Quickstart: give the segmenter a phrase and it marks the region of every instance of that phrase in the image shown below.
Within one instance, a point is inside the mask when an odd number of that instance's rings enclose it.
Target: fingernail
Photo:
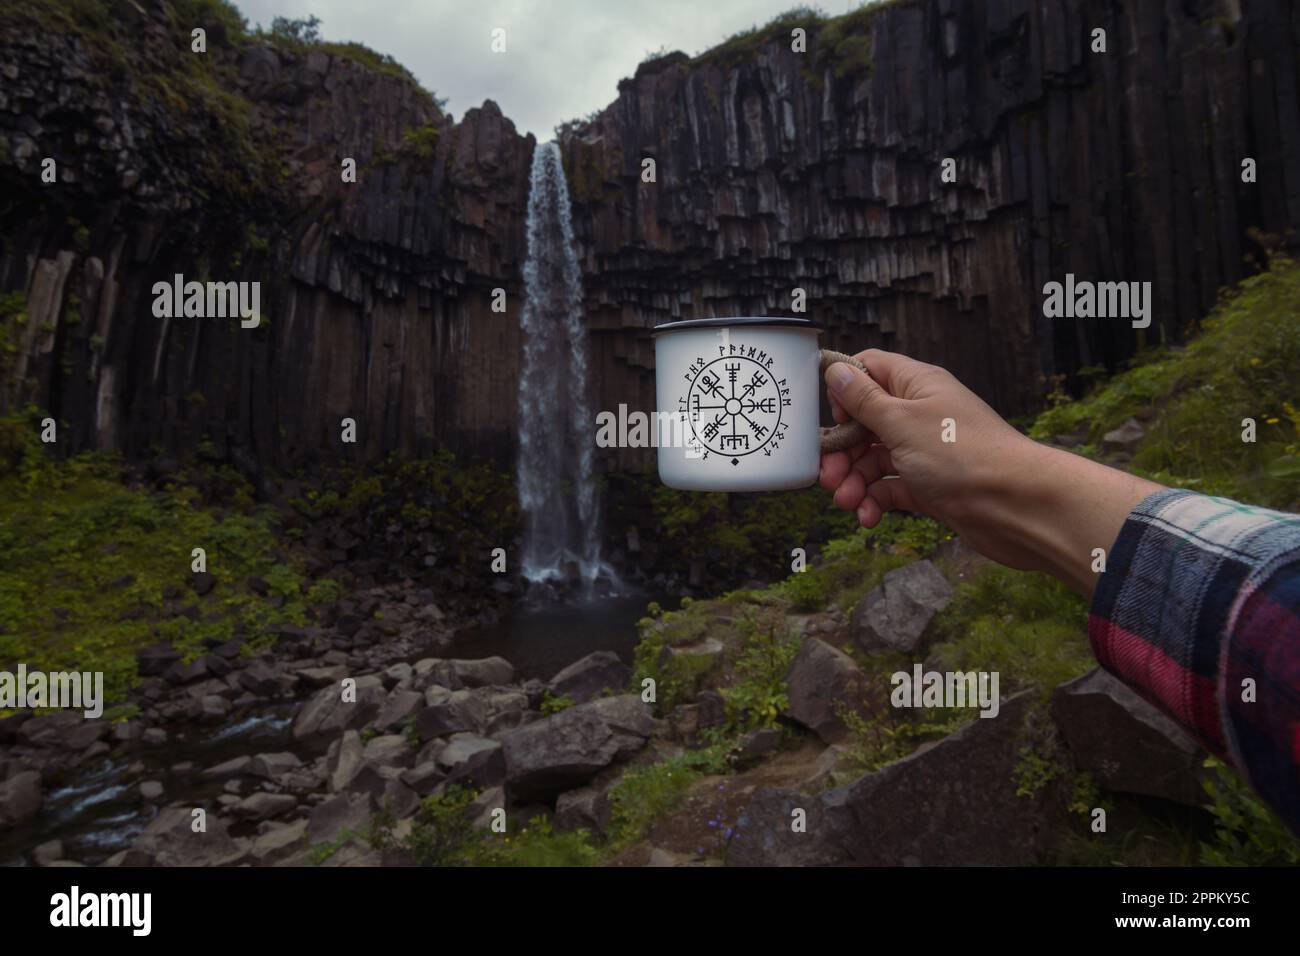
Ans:
[[[829,388],[833,391],[842,391],[851,384],[854,378],[853,372],[848,365],[842,362],[837,362],[830,365],[825,376]]]

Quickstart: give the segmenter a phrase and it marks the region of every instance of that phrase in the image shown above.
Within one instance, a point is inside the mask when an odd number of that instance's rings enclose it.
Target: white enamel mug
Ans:
[[[862,367],[854,358],[818,348],[819,327],[804,318],[746,317],[689,320],[670,323],[654,328],[658,421],[658,472],[663,484],[681,490],[728,492],[773,491],[807,488],[817,480],[822,450],[842,449],[865,439],[866,430],[854,421],[828,429],[819,428],[822,370],[834,361],[844,361]],[[671,415],[673,423],[671,437],[664,424]]]

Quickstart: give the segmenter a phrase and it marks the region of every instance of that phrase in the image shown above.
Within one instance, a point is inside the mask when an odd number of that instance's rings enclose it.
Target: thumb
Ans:
[[[845,362],[835,362],[826,369],[825,378],[830,394],[846,413],[876,434],[882,442],[892,447],[896,441],[891,426],[898,401],[881,387],[870,375]]]

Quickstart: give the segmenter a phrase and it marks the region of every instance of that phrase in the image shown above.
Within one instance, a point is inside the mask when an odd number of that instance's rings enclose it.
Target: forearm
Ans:
[[[957,530],[970,535],[976,547],[994,559],[1017,568],[1048,572],[1090,600],[1103,564],[1096,551],[1107,557],[1129,514],[1145,498],[1161,489],[1160,485],[1020,436],[988,456],[990,473],[974,483],[982,490],[970,496]]]
[[[1021,518],[1021,532],[1043,568],[1090,600],[1103,565],[1131,512],[1143,500],[1163,486],[1064,451],[1035,444],[1031,472],[1025,477],[1035,490],[1026,495],[1027,506]]]

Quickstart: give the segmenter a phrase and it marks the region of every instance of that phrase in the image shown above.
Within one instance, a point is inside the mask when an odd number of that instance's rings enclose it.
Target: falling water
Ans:
[[[567,581],[577,572],[588,594],[601,576],[614,577],[601,562],[598,499],[594,476],[592,418],[587,397],[586,329],[583,322],[579,265],[574,250],[568,191],[557,144],[538,144],[532,162],[527,220],[527,257],[524,267],[526,301],[522,312],[523,354],[519,391],[520,433],[519,495],[527,523],[522,572],[531,581]]]

